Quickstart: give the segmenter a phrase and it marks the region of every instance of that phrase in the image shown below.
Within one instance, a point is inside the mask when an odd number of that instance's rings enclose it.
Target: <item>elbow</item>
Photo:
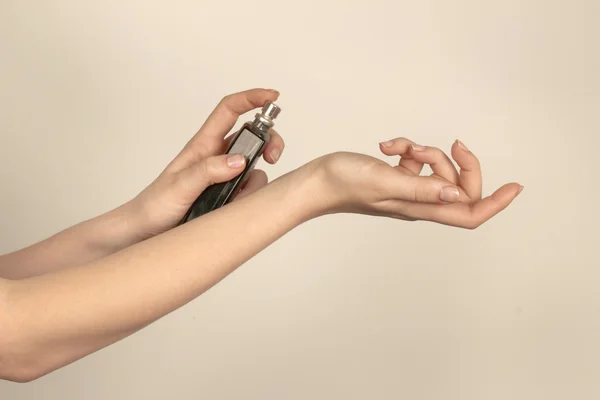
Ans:
[[[51,371],[40,361],[42,357],[36,357],[35,352],[27,350],[28,346],[19,343],[19,341],[9,341],[5,336],[0,339],[0,380],[5,380],[17,383],[26,383],[31,382],[45,375]]]
[[[34,381],[41,376],[34,367],[18,360],[11,354],[7,354],[6,349],[2,349],[0,353],[0,379],[17,383],[26,383]]]
[[[45,374],[41,373],[36,369],[26,365],[6,365],[0,364],[0,379],[16,383],[28,383],[36,380]]]
[[[18,340],[6,340],[7,338],[4,334],[0,341],[0,379],[18,383],[26,383],[31,382],[45,375],[49,372],[41,364],[38,358],[31,354],[32,352],[26,350],[26,346],[20,344]]]
[[[0,380],[5,380],[20,383],[27,383],[36,380],[50,371],[44,370],[43,365],[40,361],[41,357],[37,357],[35,353],[34,348],[24,337],[15,326],[14,320],[9,317],[8,307],[5,307],[6,303],[2,301],[0,290]]]

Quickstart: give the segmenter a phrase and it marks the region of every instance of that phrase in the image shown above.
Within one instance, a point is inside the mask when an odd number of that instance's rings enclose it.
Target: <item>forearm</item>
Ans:
[[[82,267],[67,269],[46,275],[18,281],[4,281],[8,288],[3,322],[10,321],[12,336],[21,345],[14,347],[24,349],[20,357],[5,355],[5,360],[18,359],[23,363],[37,363],[35,376],[53,370],[120,339],[190,301],[214,285],[239,266],[296,226],[314,215],[317,206],[309,204],[312,180],[292,180],[301,184],[293,186],[284,178],[274,182],[256,193],[159,236],[144,241]]]
[[[20,250],[0,256],[0,278],[13,279],[21,279],[56,271],[66,267],[86,264],[113,253],[133,244],[142,239],[135,237],[134,229],[125,205],[102,215],[76,225],[56,234],[45,240]]]

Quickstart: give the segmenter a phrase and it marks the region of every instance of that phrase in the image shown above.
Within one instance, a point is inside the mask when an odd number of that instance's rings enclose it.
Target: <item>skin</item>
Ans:
[[[449,157],[438,148],[421,146],[407,139],[399,138],[379,144],[384,155],[400,158],[395,166],[364,154],[342,152],[325,155],[269,183],[263,170],[254,171],[244,189],[232,203],[181,226],[176,225],[199,194],[211,184],[230,180],[243,170],[239,157],[222,154],[227,145],[227,135],[240,115],[278,98],[276,90],[254,89],[225,97],[197,133],[155,181],[129,202],[114,210],[68,229],[29,247],[0,257],[0,378],[20,382],[29,382],[126,337],[199,296],[248,260],[295,227],[314,218],[331,213],[357,213],[395,218],[409,221],[424,220],[473,230],[507,207],[523,188],[517,183],[506,184],[488,197],[482,198],[480,165],[474,154],[458,141],[451,147],[451,156],[459,167],[458,172]],[[274,131],[264,156],[267,162],[276,163],[284,148],[283,139]],[[419,176],[424,164],[431,165],[434,175]],[[254,211],[263,208],[268,203],[269,219]]]

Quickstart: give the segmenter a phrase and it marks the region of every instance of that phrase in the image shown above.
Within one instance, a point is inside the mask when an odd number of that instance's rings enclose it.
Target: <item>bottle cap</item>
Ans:
[[[262,108],[261,112],[256,114],[256,121],[257,121],[271,128],[274,124],[274,120],[279,114],[281,110],[280,107],[270,101],[268,101]]]
[[[270,119],[275,119],[279,114],[281,110],[280,107],[273,103],[269,101],[263,106],[261,113],[264,116]]]

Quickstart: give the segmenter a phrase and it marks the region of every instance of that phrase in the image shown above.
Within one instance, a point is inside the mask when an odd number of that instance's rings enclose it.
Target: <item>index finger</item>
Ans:
[[[234,126],[240,116],[254,109],[261,107],[268,101],[275,101],[280,96],[278,91],[270,89],[253,89],[228,95],[223,98],[212,112],[196,134],[190,139],[182,151],[173,162],[171,167],[175,169],[181,168],[208,156],[214,155],[223,151],[223,140],[228,133]]]
[[[195,137],[217,138],[222,140],[233,127],[241,115],[254,109],[261,107],[268,101],[275,101],[279,96],[279,92],[271,89],[253,89],[229,95],[223,98],[207,119]]]

